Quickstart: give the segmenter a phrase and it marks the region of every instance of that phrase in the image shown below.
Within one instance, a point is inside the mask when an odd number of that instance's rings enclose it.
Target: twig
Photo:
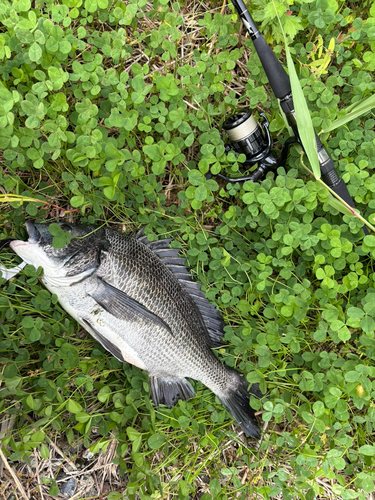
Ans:
[[[51,206],[67,213],[77,212],[81,208],[69,210],[66,210],[59,206],[48,202],[47,201],[15,194],[0,194],[0,203],[23,202],[38,203],[42,203],[40,204]]]
[[[29,499],[22,485],[13,469],[9,464],[7,459],[0,447],[0,457],[4,464],[7,469],[11,475],[20,493],[25,500],[29,500]]]
[[[67,463],[75,470],[77,470],[77,468],[76,466],[64,453],[51,439],[49,442],[49,444],[63,459]]]
[[[198,111],[199,111],[199,109],[192,105],[192,104],[185,100],[182,101],[185,103],[190,107]]]
[[[37,454],[34,455],[35,463],[36,477],[39,489],[40,495],[41,495],[41,499],[44,500],[44,498],[42,484],[40,477],[39,464],[39,462]]]

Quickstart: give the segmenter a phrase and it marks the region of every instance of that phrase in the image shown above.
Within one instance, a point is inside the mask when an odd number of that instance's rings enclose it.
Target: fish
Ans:
[[[26,266],[26,262],[22,262],[22,263],[18,265],[11,268],[7,268],[0,263],[0,277],[5,280],[7,281],[14,277],[16,275]],[[1,241],[0,242],[0,251],[12,241],[11,239],[6,239]]]
[[[60,249],[54,248],[48,223],[36,223],[28,220],[25,224],[28,234],[28,241],[15,240],[10,243],[12,250],[28,264],[43,268],[42,282],[51,293],[56,294],[62,307],[73,318],[97,341],[118,360],[132,364],[148,373],[152,400],[156,406],[163,404],[170,408],[180,400],[187,400],[195,396],[195,391],[188,379],[199,381],[213,392],[236,421],[245,434],[252,438],[260,439],[260,431],[254,411],[250,406],[249,399],[251,394],[259,398],[263,396],[257,384],[252,384],[248,392],[249,383],[243,375],[221,362],[211,349],[222,344],[224,322],[220,313],[206,298],[199,284],[193,280],[184,258],[179,256],[179,249],[170,248],[171,238],[150,242],[142,230],[135,233],[121,233],[107,227],[81,224],[59,223],[61,230],[70,233],[70,242]]]

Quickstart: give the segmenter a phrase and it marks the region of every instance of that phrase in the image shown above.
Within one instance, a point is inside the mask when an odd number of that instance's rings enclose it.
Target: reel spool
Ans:
[[[227,118],[223,124],[223,129],[231,142],[233,148],[236,152],[245,154],[247,158],[247,161],[252,161],[252,158],[259,158],[271,145],[271,138],[263,135],[262,130],[252,115],[250,109],[248,112],[236,114]]]
[[[258,166],[251,174],[239,177],[232,178],[219,173],[216,176],[228,182],[232,183],[250,181],[254,182],[265,176],[270,171],[274,171],[280,166],[285,165],[290,144],[295,141],[286,141],[284,145],[279,160],[271,153],[272,139],[269,130],[269,121],[264,113],[260,113],[262,120],[260,126],[256,121],[252,115],[251,109],[243,112],[239,112],[226,118],[223,124],[223,129],[231,143],[226,146],[226,153],[232,151],[238,154],[245,154],[246,159],[242,166],[250,167],[258,163]],[[207,175],[211,178],[211,173]]]

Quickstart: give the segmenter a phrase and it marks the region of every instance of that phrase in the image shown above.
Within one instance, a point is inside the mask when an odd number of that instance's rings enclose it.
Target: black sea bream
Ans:
[[[219,343],[224,325],[218,311],[206,299],[198,284],[193,282],[182,258],[178,257],[178,250],[169,248],[169,239],[149,243],[142,232],[135,235],[122,234],[110,229],[87,225],[60,224],[62,229],[71,233],[72,237],[70,243],[62,249],[54,249],[48,224],[35,224],[29,221],[25,223],[29,236],[29,241],[13,241],[9,246],[27,263],[44,269],[42,281],[50,292],[56,294],[62,307],[117,359],[130,363],[146,371],[150,378],[152,397],[155,404],[165,404],[171,408],[179,399],[186,400],[194,396],[195,392],[187,378],[200,381],[215,393],[246,434],[252,437],[259,437],[259,431],[254,413],[249,404],[248,383],[242,375],[220,362],[210,349]],[[256,383],[249,391],[258,397],[262,396]]]

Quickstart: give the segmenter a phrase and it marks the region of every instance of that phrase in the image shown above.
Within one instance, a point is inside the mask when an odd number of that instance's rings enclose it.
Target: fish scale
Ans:
[[[198,284],[194,283],[177,250],[169,248],[170,239],[150,243],[141,231],[134,235],[121,234],[108,228],[70,224],[60,224],[72,234],[71,242],[62,249],[54,249],[47,224],[35,224],[29,221],[25,224],[29,234],[28,242],[14,241],[10,245],[27,263],[44,268],[43,282],[50,291],[56,294],[62,307],[111,353],[122,361],[131,363],[148,372],[150,378],[151,392],[155,404],[165,404],[171,407],[180,399],[185,400],[194,396],[195,392],[187,378],[200,381],[215,393],[247,435],[259,438],[259,431],[254,413],[249,404],[248,383],[242,375],[222,363],[213,353],[211,347],[219,344],[224,324],[218,311],[205,298]],[[250,389],[250,393],[262,397],[258,387],[255,383]]]
[[[175,334],[183,338],[182,329],[192,343],[196,338],[201,345],[209,345],[208,335],[202,335],[200,331],[204,326],[200,315],[194,303],[179,283],[153,252],[133,238],[123,238],[122,253],[117,247],[116,242],[118,238],[117,234],[113,235],[109,232],[108,239],[113,247],[115,259],[112,260],[122,264],[114,267],[105,263],[98,268],[98,274],[109,283],[117,287],[144,305],[157,315],[165,320],[171,327],[172,331],[175,330]],[[194,337],[193,332],[197,332],[199,334]],[[145,273],[146,269],[153,271]],[[146,289],[141,285],[146,285]],[[162,286],[159,285],[162,280]]]

